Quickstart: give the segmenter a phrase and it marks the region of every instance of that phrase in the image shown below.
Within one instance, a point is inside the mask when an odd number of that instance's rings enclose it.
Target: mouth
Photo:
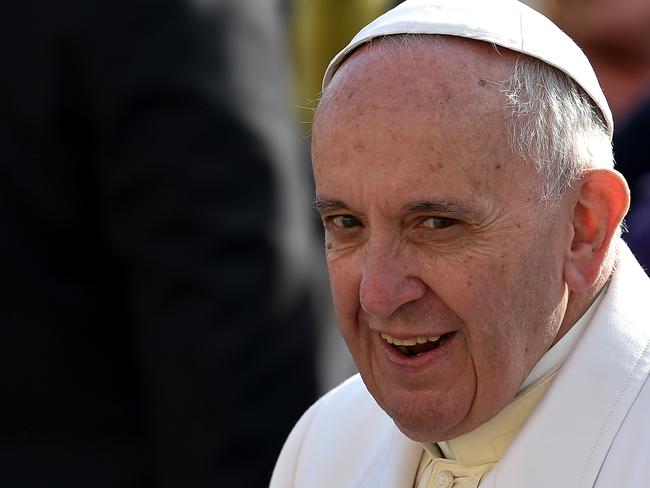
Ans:
[[[397,338],[385,333],[381,333],[381,338],[401,354],[408,357],[419,356],[438,348],[448,338],[454,334],[454,332],[450,332],[439,336],[419,336],[414,338],[404,339]]]

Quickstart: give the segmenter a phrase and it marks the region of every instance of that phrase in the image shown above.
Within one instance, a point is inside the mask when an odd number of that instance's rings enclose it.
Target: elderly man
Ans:
[[[270,484],[274,487],[349,487],[456,488],[643,487],[650,478],[650,422],[650,387],[643,388],[650,370],[650,326],[643,301],[650,297],[650,282],[618,236],[630,200],[626,182],[612,167],[612,116],[591,68],[579,48],[545,18],[514,0],[409,0],[366,27],[332,63],[325,76],[325,91],[313,126],[313,157],[317,207],[326,228],[326,248],[337,320],[360,373],[318,401],[300,420],[284,447]]]

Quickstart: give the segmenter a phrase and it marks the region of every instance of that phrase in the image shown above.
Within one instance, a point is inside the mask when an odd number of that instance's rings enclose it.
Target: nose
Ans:
[[[412,260],[404,250],[383,251],[380,247],[366,247],[366,255],[362,270],[362,274],[359,292],[360,305],[365,313],[380,318],[388,318],[404,304],[420,299],[426,292],[426,286],[414,273],[415,267],[411,265]]]

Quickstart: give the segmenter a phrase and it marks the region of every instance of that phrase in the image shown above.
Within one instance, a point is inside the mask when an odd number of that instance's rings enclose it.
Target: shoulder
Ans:
[[[397,429],[390,418],[376,403],[366,388],[359,376],[355,375],[351,378],[324,396],[311,406],[295,426],[285,444],[276,465],[271,483],[271,487],[304,486],[335,486],[339,477],[344,475],[347,481],[356,476],[363,477],[366,470],[371,468],[378,458],[384,457],[391,438]]]

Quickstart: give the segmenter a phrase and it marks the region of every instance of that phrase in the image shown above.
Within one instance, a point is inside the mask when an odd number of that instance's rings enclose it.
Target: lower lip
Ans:
[[[452,333],[441,338],[439,346],[429,351],[419,355],[409,356],[402,354],[392,345],[388,344],[385,340],[378,336],[383,352],[390,363],[402,369],[407,369],[412,372],[416,372],[421,369],[425,369],[433,363],[437,363],[445,358],[451,351],[457,335],[456,333]]]

